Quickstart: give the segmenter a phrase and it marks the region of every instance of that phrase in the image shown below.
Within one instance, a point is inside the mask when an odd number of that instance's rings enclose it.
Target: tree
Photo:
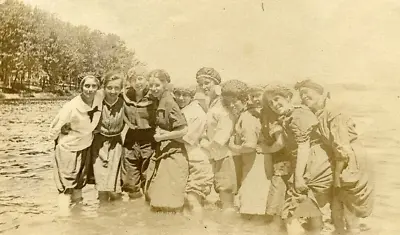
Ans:
[[[24,83],[26,77],[29,85],[32,78],[40,77],[43,71],[48,75],[49,79],[48,83],[50,90],[54,90],[59,83],[68,83],[71,90],[73,84],[78,85],[81,75],[89,72],[99,76],[110,70],[118,70],[125,72],[133,66],[141,62],[135,57],[135,53],[127,48],[125,43],[119,36],[112,34],[106,34],[97,30],[92,30],[86,26],[74,26],[69,23],[61,21],[57,17],[39,9],[27,6],[17,0],[8,0],[0,6],[0,49],[0,68],[1,80],[9,87],[13,86],[19,89],[24,89]],[[44,79],[41,79],[42,89],[47,85]]]

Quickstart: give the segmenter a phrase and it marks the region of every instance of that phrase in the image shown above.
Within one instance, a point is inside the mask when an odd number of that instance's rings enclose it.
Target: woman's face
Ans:
[[[292,107],[291,101],[289,97],[284,97],[280,95],[272,95],[274,96],[268,97],[268,104],[272,111],[273,111],[279,115],[282,115],[288,112]]]
[[[104,88],[106,99],[108,99],[113,100],[117,98],[120,93],[122,89],[122,81],[121,79],[117,79],[115,80],[109,81],[105,87]]]
[[[95,94],[99,87],[99,86],[96,79],[94,78],[86,78],[82,86],[82,93],[84,97],[90,100],[94,99]]]
[[[304,87],[303,87],[299,89],[299,93],[302,103],[311,109],[317,109],[317,107],[321,100],[323,96],[318,92],[316,90]]]
[[[131,86],[137,91],[142,91],[146,88],[148,87],[149,83],[148,79],[142,76],[138,76],[134,78],[132,78],[131,82]]]
[[[252,106],[260,108],[262,107],[262,100],[263,92],[261,91],[257,92],[254,92],[249,95],[249,102]]]
[[[197,79],[198,86],[202,92],[206,95],[210,97],[215,96],[215,89],[217,85],[214,80],[213,80],[209,78],[201,78]]]
[[[192,98],[190,95],[184,92],[176,91],[174,94],[176,101],[178,105],[181,109],[187,106],[191,102]]]
[[[235,97],[231,96],[223,96],[222,99],[222,101],[224,105],[229,111],[230,112],[235,115],[239,115],[242,110],[243,110],[245,106],[244,102],[243,102],[239,99]]]
[[[157,98],[160,98],[162,94],[165,91],[167,84],[168,83],[160,81],[161,80],[155,77],[153,77],[149,79],[149,89],[152,95]]]

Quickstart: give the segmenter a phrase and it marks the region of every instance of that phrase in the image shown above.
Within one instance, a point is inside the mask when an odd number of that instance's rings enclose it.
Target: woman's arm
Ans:
[[[237,142],[242,144],[235,144],[235,136],[230,139],[229,145],[230,149],[238,154],[243,154],[255,152],[257,148],[260,136],[261,130],[261,124],[259,119],[250,114],[246,111],[240,116],[238,121],[236,125],[240,129],[236,131],[241,134],[238,136],[242,141]]]
[[[310,141],[308,140],[305,142],[299,143],[297,153],[295,170],[294,175],[294,181],[296,190],[300,192],[305,191],[307,188],[305,181],[303,177],[306,167],[308,159],[310,152]]]
[[[187,119],[188,128],[187,132],[182,138],[182,143],[186,143],[190,145],[194,145],[197,143],[199,143],[205,133],[206,121],[207,121],[205,115],[201,116],[193,117]]]
[[[294,185],[296,191],[301,192],[307,191],[308,188],[305,181],[304,176],[307,164],[311,151],[311,133],[317,128],[318,122],[317,118],[312,112],[307,109],[298,109],[296,112],[294,111],[291,116],[292,119],[288,127],[292,130],[294,139],[297,145],[296,161],[294,173]]]
[[[350,144],[351,140],[348,129],[348,122],[347,124],[348,119],[342,113],[331,120],[330,130],[333,140],[332,146],[334,149],[334,160],[335,164],[334,169],[334,187],[341,187],[341,183],[340,176],[342,172],[345,168],[349,160],[350,156],[354,153]]]
[[[283,149],[284,145],[283,136],[281,132],[277,133],[275,133],[275,137],[276,141],[271,145],[269,146],[264,143],[258,144],[260,145],[259,152],[262,153],[267,153],[265,154],[273,153],[277,152]]]
[[[230,150],[234,152],[236,154],[242,154],[251,153],[256,151],[256,147],[250,146],[244,144],[240,145],[235,144],[234,140],[234,136],[232,136],[230,140],[229,145]]]
[[[60,134],[67,134],[71,130],[70,123],[71,109],[69,103],[66,103],[61,109],[50,125],[49,136],[49,138],[53,140],[57,139]]]
[[[187,127],[186,125],[182,125],[171,131],[162,130],[157,132],[156,133],[154,137],[157,142],[168,140],[170,140],[181,139],[187,132]]]

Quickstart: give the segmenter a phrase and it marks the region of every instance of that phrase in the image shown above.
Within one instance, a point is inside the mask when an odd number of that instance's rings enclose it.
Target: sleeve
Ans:
[[[310,111],[305,109],[303,110],[299,109],[294,111],[291,117],[292,119],[289,125],[289,127],[293,133],[294,135],[295,141],[298,143],[302,143],[306,142],[310,140],[310,135],[311,131],[315,128],[318,123],[318,121],[315,115]]]
[[[214,137],[211,141],[215,141],[217,143],[222,146],[223,145],[227,144],[232,134],[234,127],[234,123],[233,118],[227,111],[223,110],[220,110],[222,111],[218,113],[217,120],[217,124]]]
[[[50,125],[49,136],[49,138],[53,140],[57,139],[61,131],[62,126],[69,122],[70,122],[71,116],[71,107],[70,103],[68,103],[64,105],[56,116]]]
[[[206,124],[206,120],[207,121],[205,117],[196,117],[190,120],[186,120],[188,121],[188,130],[187,134],[183,137],[183,140],[191,145],[194,145],[203,135],[205,131]]]
[[[333,140],[333,146],[335,154],[334,153],[335,160],[342,161],[348,161],[350,155],[354,153],[351,146],[351,137],[348,130],[348,120],[350,120],[343,115],[344,114],[339,114],[332,119],[330,123],[330,130]]]
[[[242,136],[244,140],[242,146],[253,148],[256,148],[260,136],[261,128],[261,124],[259,119],[252,116],[251,117],[247,117],[243,120],[242,125]]]
[[[168,117],[169,123],[172,129],[173,130],[179,127],[187,125],[186,119],[176,103],[173,101],[170,106],[170,111],[169,109]]]

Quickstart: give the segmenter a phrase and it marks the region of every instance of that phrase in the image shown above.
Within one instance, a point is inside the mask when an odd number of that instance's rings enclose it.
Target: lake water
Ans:
[[[52,176],[52,153],[53,143],[48,140],[46,134],[49,123],[65,101],[47,102],[16,104],[0,104],[0,233],[10,234],[165,234],[269,234],[267,226],[254,224],[242,221],[238,218],[224,219],[219,211],[213,206],[208,206],[206,211],[208,220],[206,227],[198,225],[184,217],[179,215],[152,213],[142,200],[132,201],[124,200],[105,207],[99,208],[96,198],[96,192],[91,184],[84,189],[84,201],[82,205],[74,210],[74,216],[65,220],[55,217],[57,193]],[[395,90],[375,91],[336,91],[332,98],[343,102],[344,107],[352,114],[359,127],[361,138],[364,142],[374,169],[376,184],[376,203],[373,216],[363,221],[373,228],[368,234],[399,234],[400,226],[397,222],[400,217],[400,160],[399,154],[400,146],[400,123],[399,106],[400,100]]]

